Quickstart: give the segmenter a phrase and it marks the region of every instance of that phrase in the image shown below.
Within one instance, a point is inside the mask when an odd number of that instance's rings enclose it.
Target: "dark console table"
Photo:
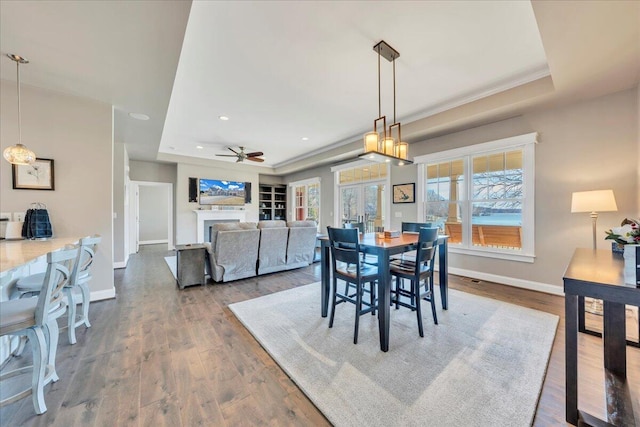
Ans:
[[[633,285],[625,285],[623,275],[623,257],[606,250],[577,249],[564,275],[566,331],[565,345],[566,375],[566,421],[575,425],[603,426],[607,425],[622,426],[636,426],[631,393],[626,379],[626,331],[625,304],[640,306],[640,289]],[[607,408],[607,422],[578,409],[578,328],[579,308],[578,299],[585,297],[600,298],[604,303],[603,323],[605,380]]]
[[[205,285],[205,267],[206,247],[202,244],[188,244],[186,245],[176,245],[177,257],[177,283],[181,290],[186,286],[197,285]]]

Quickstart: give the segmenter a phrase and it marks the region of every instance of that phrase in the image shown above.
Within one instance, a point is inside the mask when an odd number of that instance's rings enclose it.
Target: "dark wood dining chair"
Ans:
[[[390,264],[390,273],[395,279],[395,286],[391,291],[391,300],[397,309],[401,306],[409,308],[417,314],[418,327],[420,336],[424,338],[421,308],[421,300],[430,301],[434,322],[438,324],[435,304],[434,289],[434,268],[435,256],[438,246],[438,228],[420,228],[415,260],[393,260]],[[410,289],[404,289],[404,279],[408,280],[411,285]]]
[[[357,344],[359,327],[359,319],[361,315],[368,313],[375,315],[377,304],[375,293],[378,271],[377,267],[368,265],[360,262],[360,252],[358,230],[327,227],[332,258],[332,288],[333,294],[329,328],[333,327],[336,306],[344,302],[348,302],[356,305],[355,317],[354,344]],[[345,282],[344,292],[339,292],[337,284],[338,279]],[[369,294],[369,302],[363,299],[365,293]]]
[[[402,233],[408,232],[418,234],[421,228],[431,228],[433,223],[427,222],[429,223],[407,222],[402,222],[401,229]],[[408,251],[396,256],[393,256],[392,259],[399,259],[411,261],[415,261],[416,251]]]
[[[345,229],[357,229],[360,234],[364,236],[365,230],[365,224],[362,222],[357,222],[353,223],[346,223],[343,225]],[[361,262],[370,265],[377,266],[377,257],[367,254],[363,252],[361,255]]]

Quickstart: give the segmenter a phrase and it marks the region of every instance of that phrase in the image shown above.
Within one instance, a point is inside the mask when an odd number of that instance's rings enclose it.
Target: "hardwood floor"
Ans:
[[[158,247],[144,247],[139,254],[131,257],[127,269],[115,271],[117,299],[92,303],[90,315],[92,329],[77,329],[78,344],[68,345],[65,329],[61,331],[57,361],[59,381],[44,388],[48,411],[40,417],[34,414],[30,397],[0,409],[0,426],[87,426],[169,426],[308,425],[321,426],[330,424],[236,319],[227,307],[231,303],[315,282],[320,278],[319,264],[301,269],[223,284],[190,287],[180,292],[162,257],[171,254]],[[564,425],[564,305],[563,298],[500,285],[451,276],[450,281],[452,288],[556,314],[561,317],[534,423],[537,427]],[[582,334],[579,338],[580,354],[580,407],[597,415],[605,411],[602,365],[602,344],[599,338]],[[628,347],[628,376],[636,396],[640,396],[640,349]],[[23,357],[12,359],[4,370],[29,363],[30,351],[27,347]]]

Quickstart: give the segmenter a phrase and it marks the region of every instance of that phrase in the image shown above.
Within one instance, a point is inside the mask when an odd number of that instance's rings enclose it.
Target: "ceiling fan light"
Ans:
[[[28,165],[34,163],[36,159],[35,153],[22,144],[16,144],[7,148],[3,152],[3,156],[9,163],[19,165]]]

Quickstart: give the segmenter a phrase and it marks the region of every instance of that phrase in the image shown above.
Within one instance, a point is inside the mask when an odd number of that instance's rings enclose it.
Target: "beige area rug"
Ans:
[[[316,283],[230,305],[231,310],[282,368],[335,426],[527,426],[532,423],[558,322],[558,316],[461,292],[450,290],[449,311],[438,310],[439,325],[434,325],[428,303],[423,302],[425,338],[419,338],[415,313],[407,309],[391,309],[390,348],[388,353],[380,352],[377,318],[368,314],[361,317],[359,344],[353,345],[354,305],[348,304],[338,305],[333,329],[328,329],[328,318],[320,317],[320,283]]]

